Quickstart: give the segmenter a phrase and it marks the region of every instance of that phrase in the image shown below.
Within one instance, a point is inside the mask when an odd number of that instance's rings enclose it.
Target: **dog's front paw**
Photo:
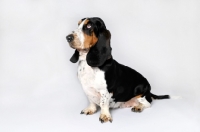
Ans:
[[[95,113],[96,112],[96,108],[89,107],[87,108],[83,110],[82,110],[80,114],[91,115]]]
[[[109,121],[112,123],[112,119],[111,115],[101,114],[99,120],[102,124],[103,123]]]

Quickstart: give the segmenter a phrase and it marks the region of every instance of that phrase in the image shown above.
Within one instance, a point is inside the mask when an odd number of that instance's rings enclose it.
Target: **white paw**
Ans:
[[[112,124],[112,118],[110,114],[109,115],[103,114],[101,114],[99,118],[99,120],[102,124],[103,123],[110,121]]]
[[[97,109],[93,107],[87,107],[89,108],[84,108],[86,109],[82,110],[80,114],[91,115],[95,113]]]

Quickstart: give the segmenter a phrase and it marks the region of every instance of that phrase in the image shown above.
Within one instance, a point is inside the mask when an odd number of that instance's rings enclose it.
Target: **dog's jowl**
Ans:
[[[101,112],[99,119],[101,123],[109,121],[112,122],[112,118],[109,109],[112,108],[121,108],[130,107],[133,112],[140,112],[147,108],[151,106],[152,99],[168,99],[170,95],[163,95],[159,96],[155,95],[150,92],[151,87],[147,79],[143,77],[140,73],[131,68],[118,63],[117,61],[113,59],[111,52],[112,50],[110,42],[111,36],[110,31],[106,27],[102,19],[95,17],[91,18],[85,18],[81,19],[78,23],[78,28],[71,33],[66,38],[70,46],[75,49],[75,53],[71,57],[70,61],[74,63],[78,62],[78,79],[80,80],[82,87],[90,102],[89,106],[82,110],[81,114],[91,115],[97,111],[97,107],[100,106]]]

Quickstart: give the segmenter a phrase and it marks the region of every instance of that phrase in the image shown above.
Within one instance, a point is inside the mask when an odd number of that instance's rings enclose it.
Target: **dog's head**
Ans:
[[[73,55],[70,60],[71,62],[75,63],[78,61],[79,57],[79,52],[77,51],[84,50],[88,50],[98,43],[102,43],[103,41],[103,39],[107,38],[108,32],[109,32],[106,28],[105,24],[104,24],[103,20],[97,17],[92,17],[94,18],[85,18],[81,19],[78,23],[78,28],[71,33],[73,34],[69,34],[66,38],[69,44],[72,48],[76,49],[74,54]]]

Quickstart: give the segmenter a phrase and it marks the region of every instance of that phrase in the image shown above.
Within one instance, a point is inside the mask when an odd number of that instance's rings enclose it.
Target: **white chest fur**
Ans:
[[[98,106],[100,103],[100,96],[101,98],[100,91],[103,90],[107,90],[107,86],[106,84],[104,71],[101,71],[99,68],[95,67],[94,68],[89,66],[86,61],[86,57],[87,53],[84,53],[80,52],[78,68],[78,77],[82,85],[83,89],[88,97],[90,101],[91,101],[97,104]]]

